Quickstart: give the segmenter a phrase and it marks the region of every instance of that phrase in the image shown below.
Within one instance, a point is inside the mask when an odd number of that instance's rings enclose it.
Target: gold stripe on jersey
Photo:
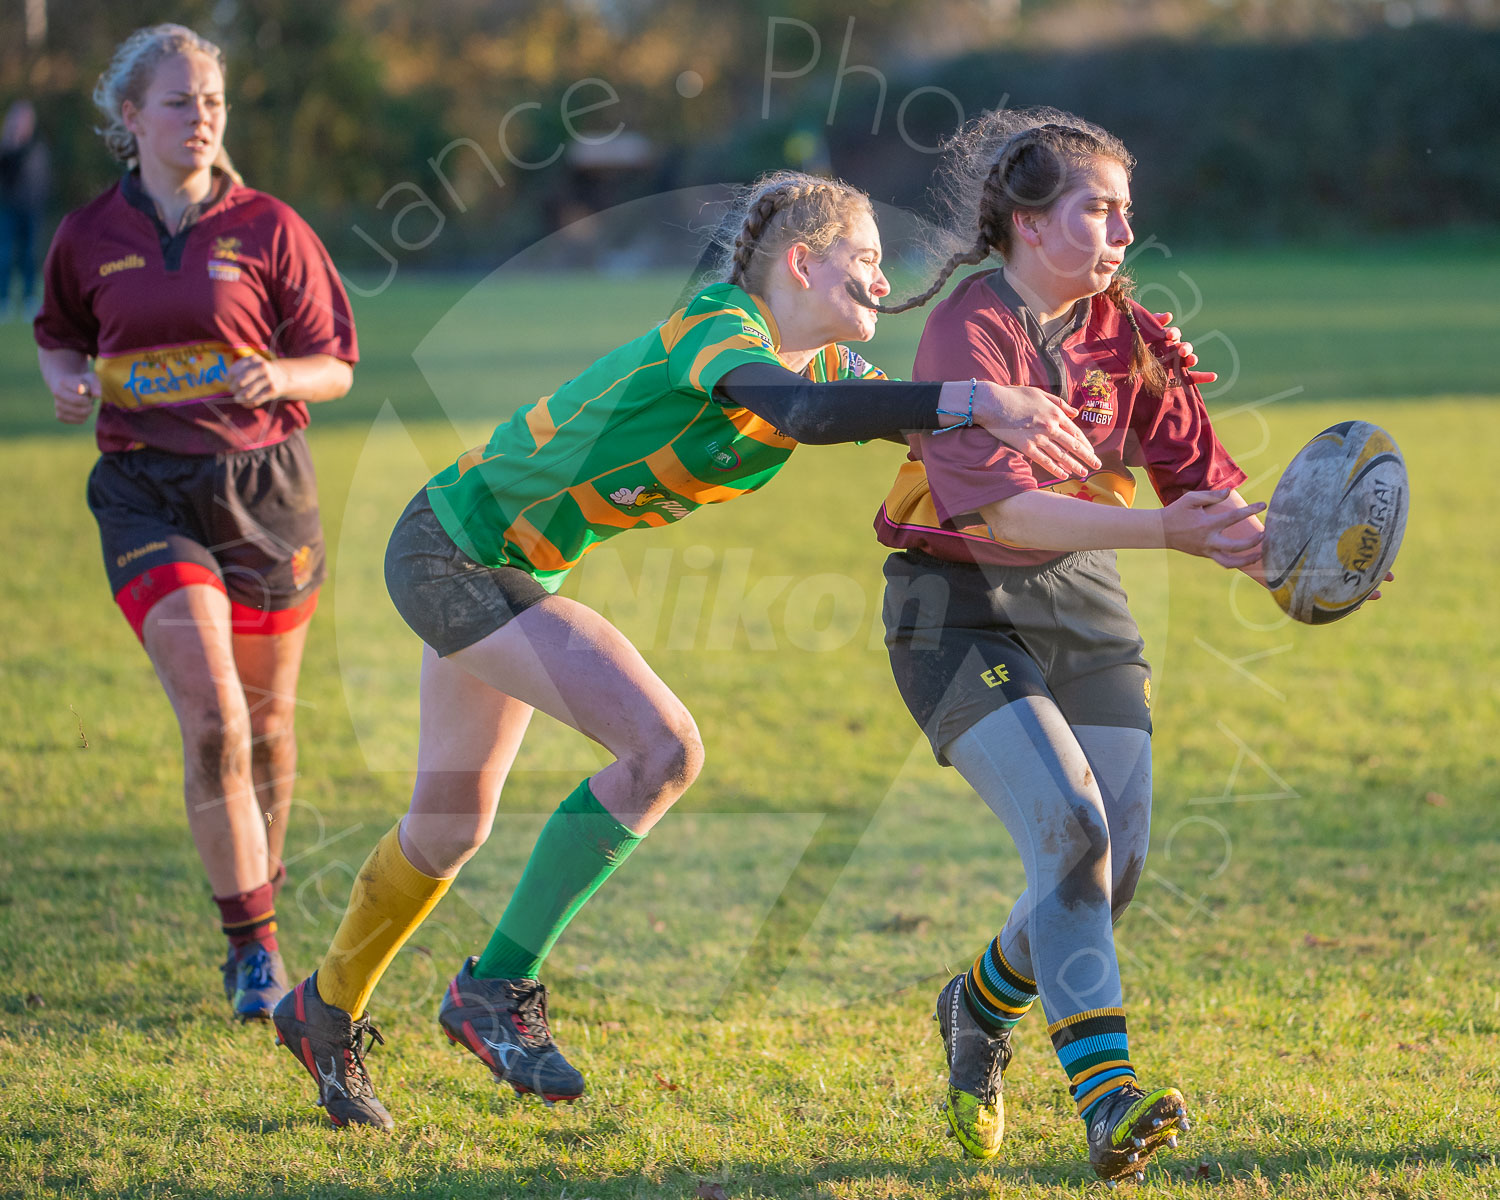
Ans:
[[[554,544],[523,516],[518,516],[504,533],[505,540],[518,547],[533,566],[543,570],[557,571],[568,570],[582,558],[567,560]]]
[[[469,470],[485,461],[486,445],[480,445],[472,448],[461,455],[455,464],[459,479]]]
[[[556,427],[553,422],[547,403],[553,398],[549,395],[538,400],[527,412],[526,423],[534,442],[533,454],[545,446],[556,433]]]
[[[724,409],[723,414],[731,423],[739,433],[769,447],[789,449],[795,448],[798,444],[795,440],[779,433],[772,424],[747,409]]]
[[[705,347],[697,355],[687,376],[687,383],[694,389],[701,389],[701,374],[722,353],[728,350],[735,349],[763,351],[767,349],[761,339],[742,333],[737,333]]]
[[[554,431],[560,430],[581,415],[589,405],[599,400],[640,372],[650,368],[664,365],[668,361],[664,358],[642,364],[616,379],[607,387],[595,395],[579,403],[575,410],[557,426]],[[542,446],[537,446],[528,457],[534,455]]]
[[[883,505],[888,522],[898,526],[915,527],[951,534],[956,531],[943,529],[933,500],[925,470],[921,462],[909,460],[902,464]],[[1114,507],[1130,508],[1137,487],[1133,476],[1102,469],[1083,480],[1067,479],[1034,489]],[[1030,548],[996,536],[988,525],[982,523],[955,528],[959,535],[987,540],[1015,549]]]
[[[661,484],[695,504],[702,505],[730,500],[746,493],[747,489],[711,484],[703,481],[694,476],[681,461],[673,448],[669,444],[646,458],[645,464]]]
[[[664,349],[669,353],[680,340],[698,324],[721,316],[726,312],[741,312],[735,308],[721,309],[697,314],[690,317],[686,315],[688,310],[684,308],[677,311],[659,328]]]

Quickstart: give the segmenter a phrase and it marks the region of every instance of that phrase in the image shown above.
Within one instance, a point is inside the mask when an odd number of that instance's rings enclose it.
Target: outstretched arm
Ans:
[[[1212,559],[1223,567],[1246,569],[1259,562],[1261,534],[1255,515],[1266,507],[1264,503],[1246,506],[1231,489],[1189,492],[1162,510],[1134,510],[1093,503],[1040,490],[1023,492],[980,508],[994,536],[1014,545],[1056,551],[1165,547]]]
[[[998,440],[1028,456],[1053,475],[1082,476],[1100,465],[1086,438],[1070,419],[1071,412],[1055,397],[1034,387],[1004,386],[981,380],[911,383],[888,380],[847,380],[817,384],[791,371],[770,364],[756,363],[734,367],[721,378],[714,392],[724,402],[748,409],[799,442],[818,444],[872,440],[911,430],[934,430],[971,422],[982,427]]]

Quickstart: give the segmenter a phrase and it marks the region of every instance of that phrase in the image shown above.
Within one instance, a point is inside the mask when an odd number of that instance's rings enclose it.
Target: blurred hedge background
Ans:
[[[1500,0],[881,0],[871,3],[663,0],[355,0],[305,5],[301,0],[11,0],[0,8],[0,103],[31,97],[53,156],[52,218],[106,186],[115,171],[95,133],[89,91],[115,44],[139,24],[178,19],[219,42],[230,56],[230,150],[249,182],[287,199],[316,225],[347,271],[384,271],[388,259],[431,268],[489,265],[586,213],[668,189],[742,180],[783,164],[836,172],[883,200],[922,211],[939,141],[965,116],[999,104],[1050,103],[1082,113],[1121,135],[1141,160],[1136,202],[1152,229],[1195,240],[1362,239],[1394,231],[1488,227],[1500,220]]]

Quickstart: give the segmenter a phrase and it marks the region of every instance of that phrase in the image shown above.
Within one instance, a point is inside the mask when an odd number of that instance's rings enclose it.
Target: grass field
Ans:
[[[933,1113],[944,1075],[930,1010],[936,989],[996,928],[1022,881],[1002,829],[954,775],[933,765],[891,683],[878,635],[880,560],[868,523],[900,456],[891,445],[803,450],[766,493],[593,556],[569,586],[631,635],[696,714],[710,754],[700,782],[565,936],[547,971],[558,1040],[591,1081],[587,1102],[553,1110],[518,1102],[437,1035],[434,995],[499,915],[535,829],[577,779],[601,765],[592,745],[539,717],[504,798],[496,834],[385,979],[374,1013],[388,1041],[369,1061],[398,1126],[393,1137],[329,1129],[307,1081],[262,1028],[229,1025],[218,983],[219,933],[181,812],[175,724],[148,663],[109,600],[83,492],[92,438],[52,423],[25,329],[0,326],[0,527],[3,531],[0,729],[0,1196],[323,1197],[1061,1197],[1096,1192],[1061,1074],[1036,1016],[1023,1026],[1008,1082],[1007,1150],[989,1167],[959,1161]],[[1173,298],[1208,360],[1239,372],[1212,402],[1221,434],[1264,499],[1295,448],[1333,420],[1356,416],[1384,424],[1403,446],[1413,477],[1413,515],[1388,598],[1335,627],[1289,627],[1267,600],[1207,563],[1145,552],[1121,557],[1156,670],[1155,833],[1146,879],[1119,933],[1135,1058],[1145,1080],[1178,1082],[1193,1105],[1194,1132],[1150,1169],[1140,1196],[1462,1198],[1500,1194],[1495,1133],[1500,1076],[1500,827],[1494,616],[1500,545],[1482,484],[1500,451],[1492,349],[1500,317],[1491,245],[1431,245],[1143,259],[1155,302]],[[377,567],[387,530],[412,490],[502,416],[664,312],[683,281],[663,275],[609,282],[500,275],[493,280],[408,279],[357,306],[364,357],[351,398],[318,412],[312,433],[333,563],[303,672],[300,771],[281,942],[296,976],[315,966],[346,900],[350,872],[406,804],[416,739],[415,644],[386,602]],[[921,318],[889,320],[870,358],[904,374]]]

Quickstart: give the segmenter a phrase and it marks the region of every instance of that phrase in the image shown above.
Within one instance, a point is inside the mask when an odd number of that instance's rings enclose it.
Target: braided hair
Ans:
[[[1136,161],[1120,140],[1097,126],[1055,108],[1015,109],[982,114],[943,147],[949,160],[942,183],[947,218],[938,235],[939,253],[950,252],[931,287],[902,303],[875,307],[883,314],[899,313],[925,304],[942,289],[959,265],[981,265],[993,252],[1005,259],[1012,245],[1012,216],[1019,211],[1047,212],[1075,183],[1078,175],[1100,158],[1119,163],[1129,175]],[[1133,331],[1128,378],[1143,378],[1150,389],[1160,395],[1167,386],[1167,374],[1145,342],[1129,299],[1133,281],[1118,272],[1103,294],[1128,321]]]
[[[807,245],[814,255],[826,254],[860,215],[873,215],[867,195],[844,182],[791,171],[766,174],[746,189],[726,219],[720,241],[721,259],[717,276],[752,293],[762,289],[769,267],[786,247],[798,241]],[[728,237],[734,231],[732,245]]]

